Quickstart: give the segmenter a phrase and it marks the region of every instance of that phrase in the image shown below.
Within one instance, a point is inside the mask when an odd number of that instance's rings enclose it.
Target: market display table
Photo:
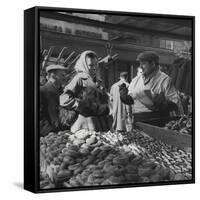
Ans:
[[[49,133],[48,136],[40,138],[40,152],[41,180],[40,185],[41,189],[59,187],[79,187],[99,185],[130,184],[139,183],[158,182],[182,180],[189,180],[192,178],[191,161],[191,152],[187,152],[179,149],[179,148],[161,142],[150,137],[141,130],[134,130],[131,132],[124,133],[100,132],[80,131],[75,134],[71,134],[70,132]]]

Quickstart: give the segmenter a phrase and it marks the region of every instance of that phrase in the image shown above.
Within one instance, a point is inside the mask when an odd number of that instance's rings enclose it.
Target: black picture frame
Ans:
[[[193,16],[159,14],[124,12],[115,11],[93,10],[89,10],[69,8],[38,7],[34,7],[24,11],[24,189],[28,190],[35,193],[57,192],[83,190],[111,189],[116,188],[139,187],[164,185],[187,184],[195,183],[195,17]],[[40,181],[40,158],[39,145],[40,143],[39,132],[39,78],[40,38],[40,13],[44,11],[50,15],[56,11],[63,12],[74,12],[83,13],[117,15],[125,15],[141,17],[146,17],[170,19],[186,19],[191,20],[191,26],[192,32],[191,36],[192,44],[192,59],[191,57],[192,65],[192,133],[193,131],[192,140],[192,176],[191,180],[162,182],[141,183],[129,184],[116,185],[102,186],[90,186],[78,187],[64,188],[40,189],[39,179]]]

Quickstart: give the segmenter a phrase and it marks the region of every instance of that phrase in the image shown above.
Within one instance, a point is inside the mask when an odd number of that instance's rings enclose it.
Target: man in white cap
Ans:
[[[65,83],[66,79],[66,69],[64,66],[58,65],[51,65],[46,68],[47,76],[48,81],[47,81],[45,85],[41,86],[40,87],[40,135],[44,136],[44,135],[48,134],[49,131],[56,131],[60,130],[58,107],[59,109],[59,97],[62,92],[62,87]]]

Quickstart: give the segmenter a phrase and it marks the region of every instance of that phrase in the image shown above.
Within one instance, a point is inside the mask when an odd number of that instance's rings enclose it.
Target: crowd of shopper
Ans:
[[[40,135],[44,136],[51,131],[56,131],[68,129],[73,133],[83,129],[94,131],[114,131],[125,132],[131,129],[129,125],[133,125],[133,122],[151,118],[159,118],[176,116],[183,114],[183,109],[179,95],[170,78],[166,73],[160,71],[159,64],[159,57],[156,52],[148,51],[140,53],[137,58],[140,64],[138,70],[137,76],[133,78],[130,84],[128,82],[128,72],[121,72],[118,81],[112,85],[109,94],[106,90],[103,81],[98,73],[98,58],[95,52],[91,51],[84,51],[80,56],[75,65],[73,75],[66,79],[68,73],[67,68],[61,65],[55,64],[49,64],[41,74],[40,79]]]

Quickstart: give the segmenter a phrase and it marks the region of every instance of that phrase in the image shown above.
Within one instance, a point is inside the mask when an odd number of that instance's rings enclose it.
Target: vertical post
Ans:
[[[131,73],[130,82],[133,78],[134,74],[134,67],[132,63],[130,67],[130,73],[131,71],[130,75]]]

